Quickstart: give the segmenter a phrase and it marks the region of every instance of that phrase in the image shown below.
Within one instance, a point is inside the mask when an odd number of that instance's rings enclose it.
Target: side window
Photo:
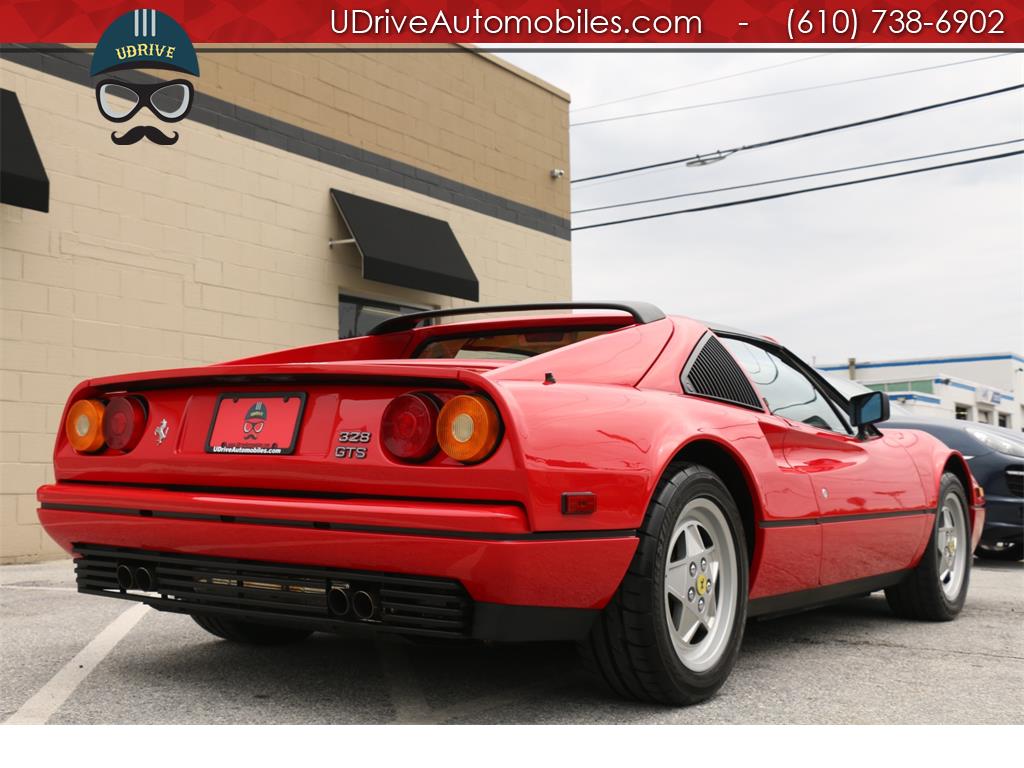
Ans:
[[[798,422],[844,434],[850,434],[848,429],[824,396],[807,376],[771,351],[747,342],[731,338],[722,338],[723,342],[739,363],[748,373],[767,403],[771,413]]]

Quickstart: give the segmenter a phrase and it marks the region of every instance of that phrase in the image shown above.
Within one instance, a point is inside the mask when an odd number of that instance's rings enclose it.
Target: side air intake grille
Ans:
[[[1008,488],[1011,496],[1018,497],[1024,497],[1024,465],[1010,465],[1005,471]]]
[[[715,399],[755,409],[762,410],[761,402],[749,381],[733,358],[723,345],[715,336],[708,334],[683,371],[682,382],[684,390],[689,394]]]

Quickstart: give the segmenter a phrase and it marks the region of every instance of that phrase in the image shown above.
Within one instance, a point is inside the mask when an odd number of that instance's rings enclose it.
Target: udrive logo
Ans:
[[[159,69],[199,76],[198,59],[192,43],[182,27],[172,18],[163,12],[151,9],[138,9],[121,15],[104,31],[94,52],[90,73],[94,77],[132,70]],[[191,109],[194,97],[193,84],[187,79],[162,80],[149,83],[132,82],[112,75],[95,83],[97,104],[100,112],[106,119],[116,123],[126,123],[144,108],[162,122],[171,123],[183,120]],[[133,144],[145,138],[162,146],[177,143],[179,136],[177,131],[168,134],[154,125],[135,125],[119,136],[115,130],[110,139],[119,146]]]

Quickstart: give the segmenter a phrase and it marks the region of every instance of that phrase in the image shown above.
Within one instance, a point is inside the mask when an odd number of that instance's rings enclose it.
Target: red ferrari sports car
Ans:
[[[188,614],[213,635],[243,643],[286,643],[323,631],[362,627],[429,637],[503,641],[576,640],[607,684],[625,696],[681,705],[706,699],[722,685],[737,657],[747,617],[792,611],[882,589],[897,615],[930,620],[951,620],[965,603],[973,548],[984,524],[983,497],[962,456],[921,431],[878,431],[889,410],[884,393],[872,392],[848,401],[810,367],[771,339],[676,316],[640,302],[467,307],[387,319],[365,336],[207,366],[87,380],[71,394],[55,449],[56,483],[39,488],[39,517],[47,532],[75,557],[79,592],[145,602],[157,609]],[[490,317],[458,322],[469,313]]]

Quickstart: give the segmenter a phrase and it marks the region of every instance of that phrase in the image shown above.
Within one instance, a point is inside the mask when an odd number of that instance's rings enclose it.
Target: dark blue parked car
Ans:
[[[985,492],[986,519],[981,539],[975,555],[1016,561],[1024,557],[1024,436],[1009,429],[954,419],[930,419],[911,416],[908,410],[893,402],[889,420],[879,425],[880,429],[891,428],[915,429],[929,433],[964,455],[974,476]],[[871,391],[856,382],[829,376],[829,380],[846,397]]]

